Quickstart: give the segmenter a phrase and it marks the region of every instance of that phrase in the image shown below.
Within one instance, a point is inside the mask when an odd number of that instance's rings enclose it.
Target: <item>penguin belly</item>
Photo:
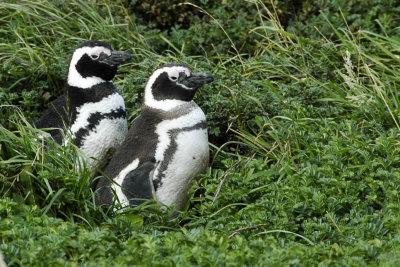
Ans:
[[[87,159],[88,164],[92,167],[96,165],[96,159],[101,159],[104,155],[110,148],[114,148],[121,144],[124,140],[126,136],[128,131],[128,127],[127,122],[125,118],[105,118],[100,121],[82,140],[82,144],[80,148],[88,158]]]
[[[163,177],[160,186],[156,190],[156,194],[157,200],[168,206],[175,204],[175,209],[182,210],[186,204],[187,198],[187,193],[194,179],[201,173],[205,172],[209,159],[209,151],[207,129],[205,128],[198,128],[191,130],[181,131],[177,133],[174,139],[175,148],[170,155],[167,156],[170,160],[165,170],[158,170]],[[160,163],[160,167],[164,164]]]

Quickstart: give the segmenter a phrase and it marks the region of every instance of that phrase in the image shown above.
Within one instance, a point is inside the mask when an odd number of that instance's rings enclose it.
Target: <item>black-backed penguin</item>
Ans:
[[[113,51],[112,47],[106,42],[92,40],[82,43],[74,52],[69,66],[68,77],[63,94],[54,101],[51,106],[39,120],[34,123],[36,128],[60,128],[47,131],[57,143],[62,144],[68,143],[70,139],[63,140],[63,134],[59,129],[70,131],[70,135],[74,140],[75,144],[82,150],[87,158],[89,165],[93,167],[95,162],[93,158],[100,159],[109,149],[117,146],[124,140],[128,131],[124,101],[121,95],[111,81],[116,74],[118,65],[125,62],[131,58],[130,54],[122,51]],[[69,135],[65,132],[66,137]]]
[[[122,206],[135,206],[141,203],[140,199],[154,199],[168,206],[174,204],[176,209],[180,210],[184,208],[187,198],[187,192],[193,179],[207,169],[209,158],[208,138],[205,115],[199,106],[192,100],[197,89],[202,85],[213,81],[213,75],[206,73],[196,73],[188,65],[172,63],[161,66],[151,75],[145,89],[144,102],[140,114],[131,127],[125,140],[117,150],[113,157],[104,170],[105,174],[114,181],[101,177],[97,184],[98,203],[104,205],[111,205],[116,195]]]

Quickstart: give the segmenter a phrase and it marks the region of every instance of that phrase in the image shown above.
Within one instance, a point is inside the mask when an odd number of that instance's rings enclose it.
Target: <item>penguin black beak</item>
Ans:
[[[130,54],[126,52],[120,51],[112,51],[111,55],[102,59],[100,57],[99,60],[99,61],[113,67],[121,64],[131,59],[132,58]]]
[[[190,88],[197,88],[205,84],[213,82],[214,78],[213,77],[210,73],[204,72],[202,73],[192,73],[191,76],[185,77],[187,78],[183,81],[181,83]]]

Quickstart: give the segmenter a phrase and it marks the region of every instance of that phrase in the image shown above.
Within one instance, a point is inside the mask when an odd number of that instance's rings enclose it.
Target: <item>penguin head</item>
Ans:
[[[114,51],[108,43],[100,41],[91,40],[83,43],[74,51],[69,67],[68,80],[68,85],[83,88],[89,88],[99,83],[111,80],[116,74],[118,65],[127,61],[131,58],[130,53],[119,51]]]
[[[183,103],[192,101],[197,89],[204,84],[209,83],[213,81],[213,77],[211,74],[204,72],[194,72],[192,68],[185,64],[175,63],[171,63],[160,66],[151,76],[146,86],[144,104],[147,106],[158,109],[167,110],[171,109]]]

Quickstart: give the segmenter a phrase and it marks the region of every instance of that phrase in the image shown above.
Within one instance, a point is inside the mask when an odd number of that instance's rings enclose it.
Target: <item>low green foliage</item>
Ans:
[[[375,1],[367,5],[362,1],[197,1],[180,5],[180,1],[74,1],[70,2],[42,1],[0,2],[0,62],[0,248],[9,264],[17,266],[129,266],[133,265],[176,266],[376,266],[399,266],[400,183],[399,112],[400,103],[397,88],[400,72],[397,8],[394,1]],[[212,152],[210,169],[193,184],[187,208],[177,216],[171,216],[172,209],[164,210],[153,202],[117,213],[96,207],[90,186],[91,174],[84,166],[76,167],[81,152],[72,145],[61,147],[46,138],[47,146],[30,124],[62,90],[70,54],[79,43],[88,39],[108,40],[115,48],[132,52],[133,61],[121,67],[114,82],[125,98],[130,124],[139,113],[144,86],[150,74],[159,64],[175,61],[188,63],[197,69],[212,72],[216,80],[200,90],[195,99],[207,115]]]

